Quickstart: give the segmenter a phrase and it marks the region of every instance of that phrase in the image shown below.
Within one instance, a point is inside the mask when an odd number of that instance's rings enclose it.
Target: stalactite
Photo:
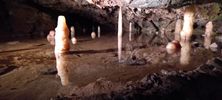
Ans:
[[[123,33],[122,28],[122,7],[119,8],[118,22],[118,61],[121,62],[122,50],[122,31]]]
[[[98,33],[98,38],[102,37],[101,36],[101,30],[99,25],[97,29]]]
[[[213,31],[213,25],[212,21],[210,21],[206,24],[206,28],[204,38],[205,36],[204,41],[204,46],[206,49],[210,49],[209,48],[211,44],[212,37]]]
[[[60,77],[62,85],[64,85],[64,86],[69,84],[68,72],[66,64],[63,58],[63,55],[68,52],[69,52],[69,47],[70,49],[69,42],[69,30],[66,24],[66,20],[64,16],[59,16],[58,19],[57,26],[55,30],[56,30],[55,39],[55,49],[54,53],[55,51],[56,61],[56,66],[58,73],[58,74]]]
[[[132,41],[132,22],[130,22],[129,25],[129,41]]]
[[[193,5],[191,6],[190,6],[185,9],[184,16],[183,28],[181,32],[180,33],[181,40],[180,42],[182,49],[181,47],[181,51],[180,64],[183,65],[188,65],[190,62],[190,55],[191,49],[190,40],[193,33],[193,26],[194,20],[195,10],[195,6]]]
[[[182,20],[181,19],[177,19],[175,26],[175,36],[174,40],[180,41],[180,33],[182,29]]]

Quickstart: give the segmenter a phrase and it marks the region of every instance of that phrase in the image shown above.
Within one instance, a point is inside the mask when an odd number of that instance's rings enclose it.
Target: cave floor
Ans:
[[[146,63],[140,65],[138,64],[118,63],[117,58],[117,43],[116,36],[111,36],[107,35],[93,40],[89,37],[80,37],[77,45],[71,45],[71,50],[70,54],[66,55],[67,60],[69,69],[69,75],[71,83],[69,86],[62,86],[59,79],[56,74],[53,70],[55,69],[55,59],[53,51],[54,48],[48,43],[46,39],[37,39],[16,41],[0,43],[0,72],[0,94],[0,100],[16,100],[14,99],[22,100],[47,100],[58,95],[69,94],[74,91],[73,89],[77,87],[83,87],[98,80],[103,79],[110,81],[114,83],[119,83],[123,84],[139,80],[149,73],[159,73],[163,70],[192,70],[197,66],[216,56],[220,56],[220,54],[211,52],[202,48],[194,48],[192,52],[192,63],[187,66],[180,66],[178,62],[179,62],[179,54],[168,55],[165,50],[165,45],[152,45],[142,48],[136,48],[132,51],[123,50],[123,60],[129,57],[130,53],[133,53],[137,58],[141,58],[146,59]],[[126,37],[124,39],[123,45],[129,44]],[[50,72],[46,72],[52,70],[51,74]],[[5,69],[7,71],[1,71]]]

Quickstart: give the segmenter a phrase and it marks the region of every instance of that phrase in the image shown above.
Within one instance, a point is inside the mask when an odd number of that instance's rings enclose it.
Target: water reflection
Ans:
[[[68,67],[68,59],[67,54],[57,53],[56,55],[55,53],[56,59],[56,67],[58,72],[58,76],[60,77],[62,85],[65,85],[63,86],[70,84],[69,74]]]
[[[191,45],[189,41],[183,42],[182,40],[181,44],[182,48],[181,49],[181,54],[180,61],[181,65],[188,65],[190,62],[190,60],[191,56],[190,58],[191,54],[190,56],[191,50]]]

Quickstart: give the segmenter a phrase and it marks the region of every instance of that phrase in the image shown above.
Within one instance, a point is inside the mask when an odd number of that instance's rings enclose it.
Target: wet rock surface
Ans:
[[[0,69],[0,75],[3,75],[15,69],[17,67],[13,66],[1,66]]]
[[[92,95],[88,94],[87,93],[81,96],[79,95],[73,95],[68,97],[69,99],[90,100],[105,100],[103,99],[110,100],[148,100],[146,99],[153,100],[179,100],[177,99],[184,100],[190,99],[193,100],[210,100],[208,99],[220,100],[222,92],[222,86],[219,84],[222,84],[222,58],[218,57],[211,60],[210,60],[205,64],[201,65],[195,69],[191,71],[171,71],[161,70],[161,73],[156,73],[147,75],[139,81],[125,85],[119,90],[118,91],[114,91],[110,93],[97,93]],[[107,81],[102,83],[108,85],[107,82],[110,83]],[[92,84],[96,84],[97,82],[96,83],[92,83]],[[60,99],[56,99],[54,100],[58,100]]]
[[[189,87],[200,83],[197,80],[195,84],[189,80],[198,79],[207,76],[213,77],[205,80],[205,81],[215,83],[211,79],[217,80],[218,75],[220,75],[220,60],[215,59],[215,64],[210,61],[206,65],[198,66],[208,61],[207,60],[220,56],[220,53],[207,50],[202,47],[194,47],[191,55],[192,57],[192,64],[188,66],[181,66],[178,64],[179,54],[172,55],[168,55],[163,44],[153,44],[144,46],[144,43],[142,43],[135,41],[127,46],[128,41],[128,37],[123,37],[124,43],[123,56],[125,61],[134,60],[129,63],[119,63],[117,59],[116,46],[116,36],[104,35],[100,38],[92,39],[89,37],[83,37],[79,39],[81,41],[76,45],[71,45],[70,52],[65,58],[68,67],[71,84],[65,87],[61,85],[60,79],[56,76],[55,61],[53,50],[53,46],[50,45],[46,39],[38,40],[30,40],[15,42],[11,42],[1,43],[0,47],[3,51],[0,54],[0,66],[17,66],[16,70],[10,71],[3,75],[0,75],[0,99],[4,100],[17,99],[28,99],[39,100],[50,99],[54,100],[75,99],[130,99],[156,98],[158,99],[167,97],[172,98],[177,92],[178,95],[187,96],[194,91]],[[211,64],[217,67],[212,67]],[[211,89],[213,90],[217,91],[217,89]]]
[[[54,66],[53,68],[44,69],[41,71],[40,72],[41,74],[46,75],[53,75],[57,74],[57,70]]]

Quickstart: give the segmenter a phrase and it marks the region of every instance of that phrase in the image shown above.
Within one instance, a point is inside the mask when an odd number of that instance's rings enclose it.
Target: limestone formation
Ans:
[[[195,10],[195,6],[193,5],[185,8],[184,17],[183,27],[181,33],[180,31],[180,35],[181,41],[180,42],[182,49],[181,47],[181,51],[180,64],[183,65],[188,65],[190,63],[190,59],[191,45],[190,43],[192,34],[193,34],[193,26],[194,22]]]

